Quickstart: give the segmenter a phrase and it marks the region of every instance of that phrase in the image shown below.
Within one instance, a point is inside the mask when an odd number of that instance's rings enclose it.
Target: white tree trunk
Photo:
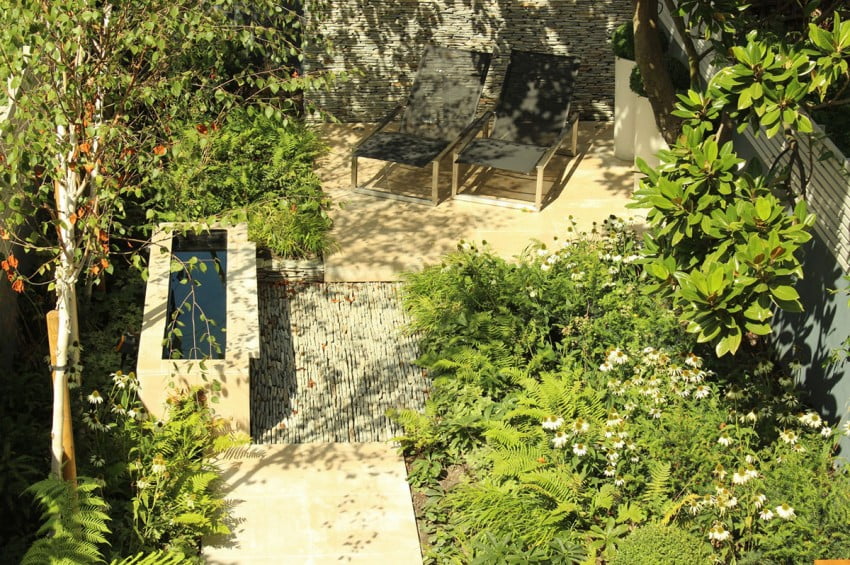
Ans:
[[[55,289],[57,300],[56,308],[58,312],[58,328],[56,352],[56,364],[53,370],[53,406],[51,436],[51,473],[62,478],[62,462],[64,450],[63,437],[64,413],[66,402],[68,371],[70,364],[75,362],[74,356],[69,353],[73,330],[76,325],[76,284],[79,273],[79,262],[75,254],[75,228],[71,216],[77,209],[76,203],[79,192],[79,177],[73,169],[74,149],[70,149],[68,154],[60,155],[61,170],[65,174],[55,180],[54,187],[58,224],[59,261],[55,272]],[[65,141],[72,148],[76,148],[76,136],[73,128],[67,129],[63,126],[58,126],[56,133],[60,142]]]

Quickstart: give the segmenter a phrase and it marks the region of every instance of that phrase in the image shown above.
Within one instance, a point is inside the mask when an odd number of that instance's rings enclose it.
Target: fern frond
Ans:
[[[90,479],[80,478],[77,487],[59,479],[52,477],[33,484],[27,489],[44,509],[42,516],[44,523],[38,532],[40,536],[45,536],[33,543],[23,558],[22,563],[37,565],[44,563],[98,563],[103,561],[98,545],[107,542],[105,535],[110,532],[106,524],[110,518],[104,511],[107,507],[106,503],[96,492],[100,487],[99,483]]]
[[[508,477],[516,477],[520,475],[540,468],[550,451],[534,445],[520,445],[515,447],[495,450],[490,455],[493,465],[492,475],[494,479],[502,479]]]
[[[497,420],[488,423],[488,428],[483,435],[495,449],[506,449],[515,448],[528,443],[533,437],[529,434],[521,431],[515,427],[509,425],[503,421]]]
[[[668,462],[656,461],[650,461],[649,466],[650,479],[641,497],[642,501],[653,508],[661,508],[669,499],[669,493],[671,482],[671,464]]]
[[[191,489],[193,493],[200,493],[206,491],[212,482],[213,482],[218,478],[218,474],[213,472],[203,472],[197,473],[189,477],[189,481],[191,485]]]
[[[530,489],[546,497],[559,507],[569,508],[579,499],[582,483],[580,476],[576,481],[576,476],[568,471],[556,469],[543,469],[524,474],[521,478],[522,487]]]

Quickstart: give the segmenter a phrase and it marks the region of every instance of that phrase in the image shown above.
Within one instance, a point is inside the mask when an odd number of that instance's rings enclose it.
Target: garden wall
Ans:
[[[613,117],[614,61],[608,38],[615,27],[630,17],[631,0],[399,0],[387,2],[368,0],[335,0],[331,2],[309,2],[305,12],[309,29],[316,29],[334,44],[334,54],[324,56],[314,44],[305,43],[304,71],[323,69],[359,74],[327,91],[308,92],[308,98],[342,121],[377,121],[404,99],[412,83],[423,47],[430,43],[443,46],[491,52],[495,54],[482,99],[482,107],[487,108],[495,102],[511,48],[580,56],[582,61],[573,108],[581,111],[583,119],[609,120]]]

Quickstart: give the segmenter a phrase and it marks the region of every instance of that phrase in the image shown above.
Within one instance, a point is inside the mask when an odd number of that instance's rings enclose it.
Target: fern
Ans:
[[[544,469],[527,473],[520,478],[523,486],[539,493],[563,510],[572,508],[580,498],[583,481],[580,475],[570,473],[560,469]]]
[[[645,490],[640,499],[654,509],[660,509],[670,500],[669,493],[671,486],[671,465],[669,462],[657,461],[651,461],[649,465],[650,480],[646,486]]]
[[[67,482],[53,477],[34,483],[28,490],[44,510],[42,517],[45,523],[38,529],[38,535],[43,537],[34,542],[23,558],[22,565],[41,565],[47,563],[63,563],[75,564],[104,562],[98,545],[107,543],[105,535],[110,532],[106,524],[110,519],[106,513],[107,503],[95,492],[100,488],[100,484],[92,479],[80,478],[75,488]]]
[[[488,423],[488,428],[484,435],[490,445],[498,449],[503,448],[512,449],[528,443],[531,440],[540,438],[534,438],[531,434],[521,431],[501,420],[497,420]]]
[[[550,450],[532,445],[519,445],[515,447],[495,450],[490,455],[493,465],[492,474],[495,480],[501,479],[509,477],[517,477],[522,474],[539,469],[547,460]]]
[[[186,556],[180,553],[161,551],[150,553],[139,553],[133,556],[129,556],[120,560],[113,560],[109,565],[178,565],[186,562]]]

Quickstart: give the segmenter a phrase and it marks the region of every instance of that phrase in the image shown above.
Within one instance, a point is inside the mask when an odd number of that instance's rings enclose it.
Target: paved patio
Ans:
[[[350,187],[350,148],[374,126],[361,124],[338,124],[322,126],[322,134],[332,150],[320,163],[319,173],[325,189],[339,206],[331,212],[335,223],[333,231],[340,249],[325,258],[325,281],[397,281],[402,273],[438,263],[445,253],[455,250],[459,240],[488,241],[495,251],[507,258],[518,254],[534,239],[550,243],[555,236],[563,237],[572,217],[580,229],[585,229],[613,214],[623,217],[640,216],[640,211],[626,209],[634,187],[633,165],[613,157],[613,125],[599,122],[581,122],[578,156],[557,155],[549,164],[544,189],[549,191],[542,211],[537,213],[483,204],[450,200],[451,166],[449,159],[441,164],[441,203],[436,207],[353,193]],[[387,167],[381,162],[361,158],[359,176],[360,183],[388,187],[404,194],[430,194],[430,167],[421,170],[402,166]],[[511,194],[531,201],[535,180],[514,175],[486,174],[479,178],[474,175],[465,186],[481,193]]]
[[[232,453],[221,461],[235,520],[231,537],[207,541],[203,554],[208,563],[220,565],[265,564],[384,563],[421,564],[420,548],[403,459],[391,444],[383,442],[366,443],[310,443],[254,446]],[[339,249],[325,259],[325,279],[327,283],[397,281],[403,273],[439,262],[445,253],[455,250],[459,240],[488,241],[496,252],[508,258],[519,253],[534,239],[549,243],[554,236],[564,237],[572,219],[583,230],[613,214],[625,217],[637,215],[625,208],[633,189],[634,177],[631,164],[614,159],[610,124],[581,123],[579,156],[557,156],[551,164],[546,188],[551,187],[544,209],[537,213],[473,203],[446,200],[450,194],[451,168],[447,161],[441,174],[442,204],[432,207],[353,193],[350,188],[350,147],[370,129],[362,125],[327,125],[322,132],[332,150],[319,164],[324,188],[340,206],[332,212]],[[425,195],[430,185],[429,172],[400,167],[384,168],[381,163],[361,160],[360,181],[388,183],[398,192]],[[510,193],[532,199],[533,180],[514,176],[486,176],[470,179],[470,190]],[[315,376],[298,387],[302,392],[320,389]],[[352,290],[341,298],[327,297],[333,305],[348,297],[347,304],[357,303]],[[296,406],[291,416],[299,416],[301,408]],[[316,342],[329,346],[326,339]],[[353,440],[360,438],[354,429]]]
[[[404,463],[396,449],[387,443],[331,444],[309,444],[252,446],[246,449],[232,451],[220,461],[232,509],[231,537],[207,540],[202,556],[209,565],[321,565],[356,563],[367,565],[390,564],[416,565],[421,562],[420,548]]]

